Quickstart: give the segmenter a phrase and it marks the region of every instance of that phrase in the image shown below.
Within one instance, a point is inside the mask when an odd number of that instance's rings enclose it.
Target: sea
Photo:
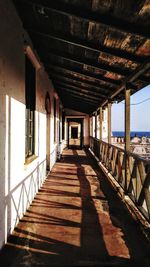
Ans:
[[[148,131],[132,131],[131,130],[130,135],[131,138],[136,136],[139,137],[144,137],[142,136],[146,137],[150,137],[150,132]],[[123,131],[112,131],[112,135],[115,137],[124,137],[125,136],[125,132]]]

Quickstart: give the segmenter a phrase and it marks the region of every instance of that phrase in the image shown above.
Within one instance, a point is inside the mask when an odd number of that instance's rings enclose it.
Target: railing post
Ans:
[[[128,162],[128,152],[130,152],[130,93],[131,95],[130,89],[125,88],[125,192],[127,192],[129,179],[130,179],[129,175]]]

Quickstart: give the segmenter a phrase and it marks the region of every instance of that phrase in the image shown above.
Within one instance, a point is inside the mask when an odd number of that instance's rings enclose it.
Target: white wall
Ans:
[[[0,47],[0,186],[0,249],[6,241],[8,236],[12,231],[19,220],[33,199],[35,195],[46,176],[46,149],[47,117],[45,107],[45,97],[47,92],[49,92],[51,101],[51,113],[49,117],[50,121],[50,151],[49,160],[51,169],[56,159],[56,154],[57,143],[54,145],[53,136],[54,129],[53,116],[53,99],[54,95],[58,98],[49,79],[42,66],[36,70],[36,101],[35,124],[35,151],[36,157],[31,163],[25,164],[25,65],[24,44],[23,35],[25,35],[29,42],[29,38],[22,28],[22,24],[11,1],[9,0],[0,0],[0,16],[1,20],[0,31],[1,40]]]

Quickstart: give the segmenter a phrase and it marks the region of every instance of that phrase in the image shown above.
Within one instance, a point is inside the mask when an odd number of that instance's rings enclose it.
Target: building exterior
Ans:
[[[130,147],[130,151],[135,154],[139,155],[141,157],[149,160],[150,158],[150,145],[149,138],[148,138],[144,136],[141,138],[136,136],[131,139]],[[113,136],[112,139],[112,143],[117,146],[124,149],[125,145],[124,137],[117,137]]]
[[[88,85],[80,92],[83,85],[83,79],[80,84],[64,84],[61,80],[50,79],[46,67],[41,61],[33,43],[30,38],[29,34],[25,28],[15,7],[14,2],[20,5],[19,1],[4,0],[0,0],[0,34],[1,38],[0,49],[0,154],[0,227],[0,249],[6,242],[8,237],[31,203],[40,187],[44,181],[48,172],[51,170],[56,161],[61,155],[62,151],[69,143],[69,137],[73,131],[77,131],[78,139],[80,136],[80,147],[89,147],[90,143],[90,137],[97,139],[101,139],[106,140],[110,143],[111,130],[110,109],[111,104],[109,101],[124,89],[117,88],[121,83],[120,77],[124,70],[120,69],[124,61],[127,66],[126,79],[130,70],[130,65],[126,63],[127,59],[122,59],[119,68],[111,65],[106,66],[107,60],[102,65],[103,71],[99,72],[103,80],[95,83],[92,92],[90,90],[93,77],[97,79],[97,74],[93,72]],[[47,19],[45,11],[42,7],[32,8],[31,6],[30,11],[34,10],[37,16],[41,17],[43,21]],[[141,73],[148,70],[147,60],[143,68],[138,70],[135,76],[129,75],[129,82],[139,78]],[[83,60],[83,66],[87,65],[87,69],[81,70],[81,74],[88,75],[86,71],[94,67],[89,67],[86,60]],[[27,2],[22,0],[23,4],[32,5],[32,1]],[[140,90],[141,82],[137,84],[136,91]],[[116,51],[116,48],[112,50],[107,47],[111,56],[112,51]],[[112,75],[113,71],[119,71],[120,74]],[[124,57],[130,58],[128,51]],[[121,56],[120,52],[114,56],[116,57]],[[99,65],[91,62],[98,69]],[[77,90],[72,92],[72,88],[76,88],[77,85]],[[126,133],[129,137],[129,126]],[[128,127],[130,120],[126,119]],[[132,70],[136,67],[133,63]],[[54,81],[56,86],[58,90],[55,90]],[[66,90],[62,89],[62,83]],[[126,98],[129,93],[127,89]],[[126,101],[128,106],[129,98]],[[30,13],[30,18],[32,21],[32,16]],[[57,73],[53,73],[54,78]],[[142,85],[147,83],[147,79]],[[68,85],[70,90],[68,95]],[[133,54],[130,59],[134,58]],[[70,59],[74,62],[78,61]],[[122,95],[117,98],[122,98]],[[78,130],[71,130],[75,128]],[[99,110],[100,105],[101,113]]]
[[[47,170],[50,170],[56,161],[57,157],[65,146],[67,141],[66,132],[66,125],[64,129],[63,137],[59,127],[62,126],[62,114],[63,106],[54,88],[52,83],[44,69],[34,49],[31,41],[27,33],[22,27],[22,23],[17,14],[14,6],[11,1],[0,1],[0,11],[1,21],[0,34],[3,38],[0,47],[0,142],[0,200],[1,204],[0,209],[0,248],[6,241],[8,236],[12,231],[32,201],[36,193],[46,177]],[[28,95],[33,91],[33,103],[28,103]],[[26,77],[31,75],[33,71],[33,79],[30,85]],[[86,129],[88,128],[89,119],[86,114]],[[88,136],[86,136],[85,144],[89,145]],[[28,44],[24,43],[24,35],[28,41]],[[34,126],[34,132],[32,132],[32,123]],[[84,113],[81,117],[85,117]],[[63,123],[67,125],[65,120]],[[85,136],[85,129],[83,134]]]

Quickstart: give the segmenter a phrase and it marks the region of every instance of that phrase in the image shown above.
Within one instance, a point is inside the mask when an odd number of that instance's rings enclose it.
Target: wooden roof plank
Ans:
[[[64,58],[62,59],[68,60],[72,62],[81,64],[82,65],[87,65],[93,67],[97,69],[106,71],[110,72],[115,73],[122,76],[127,76],[131,74],[131,71],[128,69],[123,69],[116,66],[110,66],[110,65],[98,62],[94,62],[96,61],[88,58],[82,57],[83,58],[76,56],[72,55],[64,51],[63,53],[58,51],[58,50],[51,49],[51,51],[47,53],[42,51],[40,47],[39,47],[37,48],[39,52],[42,56],[42,59],[46,62],[44,63],[48,63],[48,57],[51,55],[55,55],[53,56]]]
[[[56,86],[59,85],[64,87],[67,88],[75,90],[79,91],[77,90],[82,90],[86,91],[89,95],[91,95],[95,96],[99,98],[99,97],[103,99],[106,98],[106,94],[105,97],[103,94],[95,92],[96,91],[91,90],[88,88],[86,88],[82,86],[80,86],[76,84],[74,84],[70,82],[68,82],[70,83],[59,80],[53,80],[53,82]]]
[[[147,25],[143,25],[130,22],[127,20],[121,19],[111,15],[112,14],[102,14],[104,13],[99,14],[98,12],[94,12],[89,9],[79,7],[69,3],[65,3],[61,1],[55,0],[56,1],[40,0],[25,0],[25,2],[29,3],[33,6],[37,6],[40,8],[44,8],[63,15],[69,16],[73,16],[78,17],[82,19],[96,23],[99,23],[118,30],[137,35],[148,38],[150,37],[150,33],[149,28]],[[15,1],[19,4],[20,1]]]
[[[64,73],[57,71],[52,70],[54,69],[49,69],[48,67],[47,71],[49,72],[49,78],[50,76],[53,80],[53,77],[57,77],[63,79],[77,82],[79,84],[85,85],[85,87],[88,87],[100,92],[100,91],[108,93],[109,92],[114,89],[116,89],[116,87],[111,87],[105,86],[98,84],[96,84],[93,82],[85,80],[82,80],[80,77],[71,75],[71,74]]]
[[[87,40],[83,40],[76,37],[70,36],[66,36],[62,34],[57,35],[56,33],[44,33],[40,32],[36,29],[30,28],[32,29],[27,29],[29,33],[30,32],[33,33],[39,36],[41,36],[48,39],[53,39],[53,40],[65,43],[79,47],[85,49],[87,49],[94,52],[101,53],[101,52],[117,57],[132,61],[139,63],[143,63],[145,61],[145,57],[139,56],[135,54],[131,53],[128,52],[122,49],[118,49],[110,47],[105,46],[99,43],[94,43]]]
[[[51,63],[47,64],[45,64],[48,68],[51,67],[62,69],[62,70],[72,72],[76,74],[77,75],[81,75],[85,77],[92,78],[93,78],[100,82],[104,82],[109,84],[112,85],[117,86],[121,84],[120,80],[116,80],[111,78],[108,78],[100,74],[96,74],[92,72],[90,72],[80,68],[80,69],[76,67],[77,68],[68,65],[59,63],[60,62],[52,61],[52,65]]]
[[[85,89],[91,89],[91,91],[96,92],[102,95],[100,96],[102,97],[108,97],[108,90],[105,89],[103,90],[97,87],[86,86],[88,85],[84,83],[80,83],[72,79],[67,78],[57,75],[53,76],[55,75],[51,76],[52,81],[59,81],[66,82],[66,84],[73,85],[82,89],[82,88]],[[115,90],[110,90],[109,93],[113,91]]]
[[[75,85],[76,86],[72,85],[71,85],[67,83],[59,81],[55,81],[55,79],[53,82],[56,87],[60,87],[59,86],[63,88],[66,88],[67,90],[71,90],[79,92],[83,92],[89,95],[89,97],[94,98],[92,99],[104,98],[103,94],[102,96],[101,93],[94,92],[85,88],[82,88]]]
[[[88,95],[84,93],[83,92],[82,90],[78,91],[72,89],[68,89],[64,87],[60,86],[59,87],[56,83],[55,86],[56,90],[61,92],[62,90],[62,93],[65,91],[69,93],[69,94],[73,94],[80,97],[84,98],[88,101],[95,103],[98,103],[100,99],[101,100],[103,100],[97,97],[94,97],[90,95]]]

